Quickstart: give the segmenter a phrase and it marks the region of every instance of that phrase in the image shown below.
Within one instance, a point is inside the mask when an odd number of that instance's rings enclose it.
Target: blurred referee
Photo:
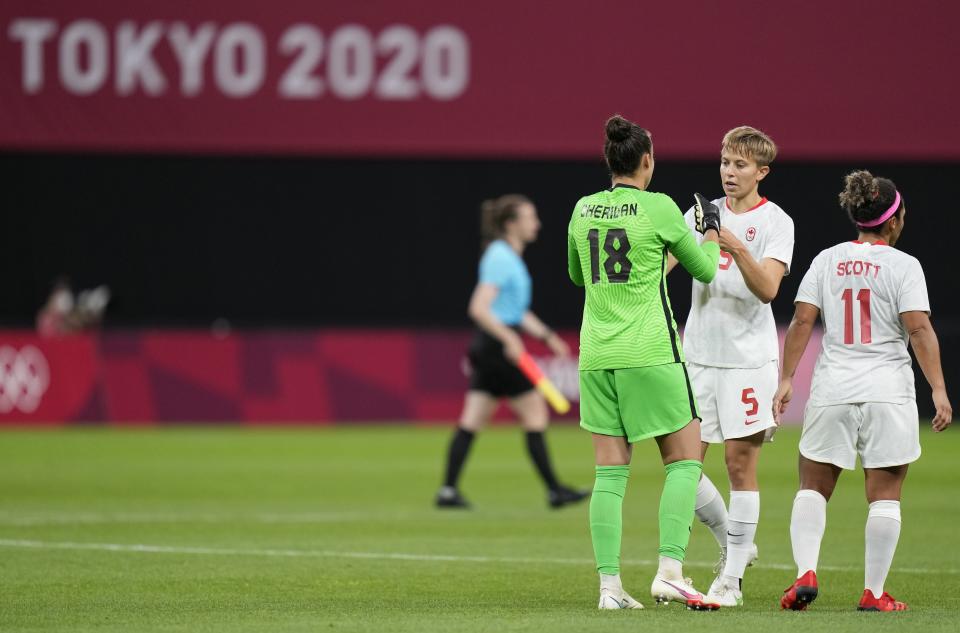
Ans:
[[[535,206],[527,197],[514,194],[483,202],[481,209],[481,233],[486,247],[479,265],[479,280],[470,300],[468,314],[479,328],[467,353],[473,373],[460,421],[448,449],[445,480],[436,497],[437,507],[468,508],[469,504],[457,489],[457,483],[476,433],[492,418],[501,398],[505,398],[526,432],[526,443],[530,458],[548,490],[548,504],[555,508],[587,498],[589,491],[572,489],[558,483],[552,467],[544,437],[549,418],[546,402],[515,364],[525,351],[520,332],[541,339],[556,356],[569,356],[569,347],[529,309],[531,298],[531,278],[522,257],[525,247],[536,240],[540,224]]]

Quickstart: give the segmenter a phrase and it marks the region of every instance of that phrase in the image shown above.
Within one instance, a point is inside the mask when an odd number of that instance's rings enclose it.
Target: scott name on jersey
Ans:
[[[837,276],[862,276],[869,277],[872,270],[874,279],[878,278],[881,266],[872,262],[859,260],[838,261],[836,272]]]

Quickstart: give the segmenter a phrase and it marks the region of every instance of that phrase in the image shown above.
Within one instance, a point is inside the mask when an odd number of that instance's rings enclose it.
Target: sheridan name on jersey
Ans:
[[[691,309],[684,331],[683,344],[687,361],[701,365],[726,368],[757,368],[779,359],[779,340],[771,306],[763,303],[750,291],[731,255],[721,251],[719,267],[716,277],[709,285],[693,280]],[[764,198],[751,210],[738,214],[730,210],[724,197],[712,201],[721,211],[721,226],[730,230],[743,242],[756,261],[769,258],[784,262],[789,275],[794,243],[794,222],[780,207]],[[694,220],[692,207],[685,215],[688,226],[693,230]]]
[[[855,241],[843,243],[822,251],[812,262],[800,285],[796,300],[818,306],[825,329],[822,350],[817,362],[809,403],[818,406],[851,403],[875,402],[904,403],[915,399],[914,377],[907,345],[908,336],[899,315],[909,311],[931,311],[922,268],[917,259],[881,242],[874,245]]]

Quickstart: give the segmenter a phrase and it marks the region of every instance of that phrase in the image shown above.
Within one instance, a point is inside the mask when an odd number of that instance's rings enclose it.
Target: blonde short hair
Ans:
[[[755,160],[760,167],[771,165],[777,154],[777,146],[770,137],[758,129],[748,126],[741,126],[728,131],[722,140],[722,150],[728,150]]]

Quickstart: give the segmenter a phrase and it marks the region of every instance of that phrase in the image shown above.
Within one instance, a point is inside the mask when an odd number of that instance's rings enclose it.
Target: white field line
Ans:
[[[318,512],[296,513],[259,513],[253,514],[231,513],[198,513],[108,512],[102,513],[90,512],[37,514],[13,514],[0,511],[0,526],[82,525],[120,523],[136,524],[143,523],[234,523],[239,522],[273,524],[293,524],[338,523],[368,520],[375,518],[381,519],[385,517],[384,513],[374,514],[367,512]],[[399,513],[388,518],[408,518]]]
[[[25,513],[0,510],[0,526],[22,527],[37,526],[119,524],[231,523],[288,524],[317,524],[403,520],[436,520],[437,512],[393,511],[370,512],[366,511],[298,512],[290,513],[174,512],[107,512]],[[514,519],[542,518],[544,513],[516,511],[488,515],[494,518]],[[447,514],[449,519],[468,518],[464,515]]]
[[[28,549],[37,549],[134,553],[198,555],[229,556],[249,556],[295,558],[334,558],[431,562],[501,563],[512,564],[527,564],[594,565],[594,560],[585,558],[555,558],[442,555],[384,552],[354,552],[327,550],[247,549],[135,544],[64,542],[12,539],[0,539],[0,547]],[[960,569],[940,568],[906,568],[894,567],[895,572],[915,574],[960,574]],[[844,572],[861,571],[861,567],[843,566],[818,566],[819,570]],[[755,567],[768,569],[793,570],[795,566],[786,564],[758,563]],[[686,561],[687,566],[702,568],[713,567],[713,562]],[[650,560],[629,560],[626,564],[652,566],[657,562]]]

